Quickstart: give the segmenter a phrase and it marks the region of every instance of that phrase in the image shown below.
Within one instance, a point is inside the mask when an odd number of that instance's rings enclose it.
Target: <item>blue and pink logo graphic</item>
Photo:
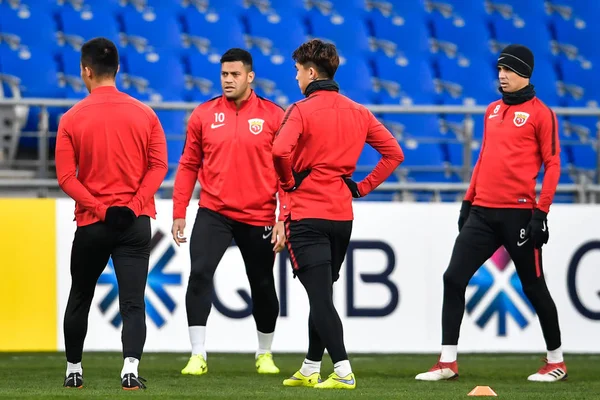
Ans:
[[[512,318],[522,330],[529,324],[531,317],[526,317],[522,311],[524,307],[529,308],[534,315],[534,309],[524,293],[517,273],[513,268],[507,269],[511,262],[510,256],[504,247],[500,247],[486,263],[482,265],[470,281],[468,287],[476,289],[467,301],[466,310],[469,315],[473,315],[481,303],[483,309],[479,313],[476,323],[482,329],[489,323],[493,316],[497,314],[497,336],[507,336],[507,318]]]

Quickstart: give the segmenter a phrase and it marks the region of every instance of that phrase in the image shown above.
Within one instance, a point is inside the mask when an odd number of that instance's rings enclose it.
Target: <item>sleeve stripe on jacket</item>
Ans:
[[[278,136],[280,131],[287,121],[294,107],[296,107],[296,104],[292,104],[287,110],[284,116],[280,126],[275,136]]]
[[[552,155],[553,157],[556,153],[556,139],[557,133],[556,120],[555,115],[553,111],[550,107],[546,105],[546,106],[550,112],[551,119],[552,123]]]

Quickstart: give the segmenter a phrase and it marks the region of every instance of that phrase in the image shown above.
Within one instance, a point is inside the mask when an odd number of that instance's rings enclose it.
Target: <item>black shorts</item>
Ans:
[[[287,246],[294,273],[294,276],[309,268],[331,265],[333,282],[338,280],[341,266],[345,258],[351,235],[353,221],[335,221],[320,219],[305,219],[297,221],[292,221],[288,219],[286,223]]]

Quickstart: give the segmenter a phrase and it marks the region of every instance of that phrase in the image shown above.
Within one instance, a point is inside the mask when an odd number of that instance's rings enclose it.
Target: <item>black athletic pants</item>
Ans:
[[[146,337],[145,308],[144,295],[148,272],[151,232],[150,219],[146,216],[140,216],[129,229],[122,233],[116,232],[101,222],[77,228],[72,246],[71,261],[71,271],[72,283],[64,320],[64,335],[67,361],[73,363],[81,362],[84,342],[87,332],[89,312],[98,279],[108,263],[110,256],[112,258],[118,284],[120,313],[123,321],[122,336],[123,358],[132,357],[141,359]]]
[[[313,361],[321,361],[326,348],[334,364],[340,361],[348,359],[343,338],[343,326],[333,302],[333,284],[339,277],[340,269],[345,257],[352,231],[352,221],[334,221],[319,219],[304,219],[299,221],[286,221],[286,230],[289,252],[295,276],[297,276],[307,292],[310,307],[309,324],[309,347],[306,358]]]
[[[498,248],[503,245],[514,263],[525,294],[532,304],[539,318],[548,351],[554,350],[561,346],[561,337],[556,307],[545,282],[542,265],[542,251],[534,248],[532,240],[525,237],[525,231],[533,212],[526,209],[496,209],[473,206],[471,210],[468,219],[457,237],[448,268],[443,276],[444,292],[442,319],[443,345],[454,345],[458,343],[460,327],[465,309],[465,293],[468,282],[482,264],[491,257]]]
[[[257,330],[263,333],[270,333],[274,332],[279,310],[279,304],[275,288],[273,272],[275,257],[271,240],[273,226],[254,226],[235,221],[209,209],[199,208],[190,240],[191,269],[186,296],[186,303],[188,326],[205,326],[212,307],[213,277],[217,267],[225,252],[234,239],[241,252],[250,286],[253,306],[253,314],[256,324]]]

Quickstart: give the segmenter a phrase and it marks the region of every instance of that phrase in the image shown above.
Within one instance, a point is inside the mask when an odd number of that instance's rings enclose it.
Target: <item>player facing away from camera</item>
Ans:
[[[310,307],[309,324],[309,349],[300,370],[282,383],[286,386],[306,386],[321,389],[355,389],[356,382],[344,344],[342,323],[333,303],[333,284],[338,278],[351,236],[353,217],[352,199],[365,196],[387,179],[404,159],[403,153],[397,141],[367,108],[340,94],[338,85],[333,79],[340,62],[336,47],[319,40],[312,40],[301,45],[293,54],[297,73],[296,78],[305,99],[292,104],[287,110],[273,146],[273,158],[282,188],[289,193],[290,213],[286,220],[286,230],[288,238],[288,249],[294,272],[307,292]],[[383,156],[371,173],[362,182],[356,183],[350,179],[366,142]],[[327,380],[320,382],[321,361],[326,348],[334,364],[334,371]]]
[[[220,260],[234,239],[241,252],[251,290],[253,316],[257,326],[258,344],[255,363],[258,373],[277,374],[279,370],[274,363],[271,350],[279,307],[273,276],[275,254],[285,248],[285,234],[283,221],[286,213],[285,194],[280,190],[271,155],[274,136],[283,118],[283,109],[274,103],[256,95],[250,86],[255,76],[251,54],[244,50],[235,48],[227,51],[221,58],[221,82],[223,94],[198,106],[193,112],[188,123],[186,141],[176,176],[173,197],[173,238],[178,245],[187,241],[184,235],[186,211],[197,179],[201,186],[200,202],[190,240],[191,269],[186,296],[186,306],[192,354],[181,374],[202,375],[208,371],[205,341],[207,320],[212,307],[213,277]],[[277,197],[279,192],[279,222],[276,222]]]
[[[417,380],[435,381],[458,378],[457,350],[460,328],[465,308],[465,292],[470,279],[479,268],[501,246],[505,247],[514,263],[525,293],[538,315],[547,349],[547,362],[538,372],[529,376],[528,381],[552,382],[567,379],[567,370],[563,357],[557,309],[547,287],[542,266],[542,246],[548,242],[549,236],[547,217],[560,176],[560,151],[557,119],[553,111],[536,97],[530,81],[534,65],[534,55],[523,45],[510,45],[501,51],[497,62],[502,99],[490,104],[485,112],[483,144],[459,216],[459,231],[448,267],[443,277],[444,287],[442,314],[442,352],[437,364],[429,371],[416,376]],[[536,179],[543,163],[545,172],[540,197],[536,203]]]
[[[119,56],[114,43],[104,38],[96,38],[85,43],[81,50],[81,76],[90,94],[75,105],[61,118],[57,135],[56,154],[56,169],[59,186],[76,202],[75,215],[77,227],[72,246],[70,271],[72,282],[64,319],[64,331],[67,368],[64,387],[83,387],[82,352],[88,325],[88,317],[97,281],[112,256],[118,285],[119,309],[123,324],[122,337],[124,364],[121,373],[122,388],[128,390],[145,389],[144,380],[138,376],[138,368],[146,338],[145,307],[144,297],[149,265],[151,230],[150,219],[156,216],[154,197],[167,172],[167,152],[165,135],[156,114],[148,106],[117,90],[115,80],[119,65]]]

